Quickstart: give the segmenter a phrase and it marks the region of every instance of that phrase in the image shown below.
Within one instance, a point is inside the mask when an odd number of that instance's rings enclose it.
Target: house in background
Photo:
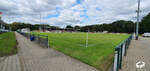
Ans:
[[[1,15],[0,17],[0,32],[6,32],[10,31],[5,29],[5,24],[3,20],[1,19]]]
[[[22,31],[20,32],[29,33],[30,31],[30,29],[28,28],[24,28],[20,30]]]

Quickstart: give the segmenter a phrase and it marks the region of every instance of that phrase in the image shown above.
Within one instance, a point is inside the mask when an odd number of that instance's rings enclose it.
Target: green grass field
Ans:
[[[48,35],[49,37],[49,43],[51,48],[55,48],[55,49],[64,53],[67,55],[68,55],[81,61],[97,68],[103,71],[106,71],[111,64],[112,64],[114,55],[114,48],[119,44],[129,37],[129,35],[125,34],[107,34],[93,33],[89,33],[88,38],[89,36],[88,42],[88,46],[87,48],[85,47],[86,43],[86,33],[39,33],[43,35]],[[33,32],[36,34],[37,34],[37,32]]]
[[[17,48],[15,48],[16,44],[16,38],[14,33],[13,32],[10,32],[6,33],[0,34],[0,56],[5,56],[9,55],[14,54],[17,52]]]

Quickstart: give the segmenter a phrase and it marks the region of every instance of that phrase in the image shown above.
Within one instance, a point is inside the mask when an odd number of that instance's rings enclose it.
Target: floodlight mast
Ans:
[[[10,25],[11,23],[10,24],[11,20],[11,16],[10,15],[8,20]],[[9,30],[11,31],[11,26],[9,26]]]
[[[41,12],[40,15],[40,22],[39,29],[41,32]]]
[[[140,0],[138,0],[138,10],[136,11],[137,13],[137,18],[136,31],[136,38],[134,39],[138,40],[139,28],[139,18],[140,14],[139,16],[140,10]]]

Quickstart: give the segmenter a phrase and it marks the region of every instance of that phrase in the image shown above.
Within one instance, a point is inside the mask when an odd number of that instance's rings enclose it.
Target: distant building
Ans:
[[[5,30],[5,26],[3,25],[5,25],[4,21],[1,20],[1,15],[0,18],[0,32],[7,32],[9,30]]]
[[[1,20],[1,16],[0,18],[0,29],[4,29],[5,28],[4,25],[5,23]]]
[[[2,12],[0,12],[0,32],[8,32],[10,30],[6,30],[5,27],[5,23],[2,19]]]
[[[22,31],[20,32],[29,33],[30,31],[30,29],[28,28],[24,28],[20,30]]]
[[[103,33],[108,33],[108,31],[103,31]]]

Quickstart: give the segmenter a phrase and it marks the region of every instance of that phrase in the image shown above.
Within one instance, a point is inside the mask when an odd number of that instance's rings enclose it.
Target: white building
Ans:
[[[29,33],[30,31],[30,29],[28,28],[24,28],[20,30],[22,31],[20,32]]]

